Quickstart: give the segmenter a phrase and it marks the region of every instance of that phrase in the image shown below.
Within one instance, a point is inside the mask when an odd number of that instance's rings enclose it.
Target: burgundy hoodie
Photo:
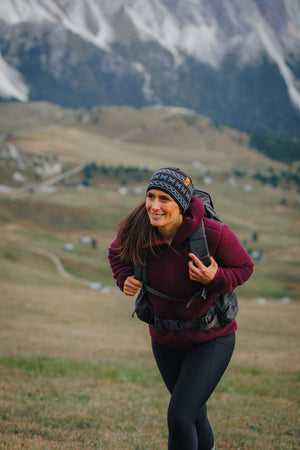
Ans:
[[[210,283],[205,285],[207,293],[206,299],[200,296],[195,298],[189,307],[186,302],[178,302],[164,299],[149,293],[156,315],[163,318],[179,320],[191,320],[203,315],[222,293],[230,292],[247,281],[253,271],[253,264],[248,254],[243,248],[235,235],[227,226],[204,217],[204,206],[201,200],[193,196],[188,209],[183,218],[183,221],[170,247],[158,237],[158,243],[159,249],[158,256],[154,256],[149,250],[147,263],[148,273],[148,284],[154,289],[172,297],[181,298],[188,298],[203,288],[202,283],[190,280],[188,271],[189,253],[189,237],[197,228],[203,219],[210,253],[215,259],[219,266],[216,275]],[[196,344],[229,334],[237,330],[236,320],[222,327],[214,328],[204,331],[194,328],[183,330],[167,330],[159,331],[149,326],[150,334],[154,340],[169,347],[176,348],[190,347]],[[118,286],[122,291],[126,277],[134,275],[133,266],[121,261],[117,254],[117,237],[109,248],[109,258],[112,272]]]

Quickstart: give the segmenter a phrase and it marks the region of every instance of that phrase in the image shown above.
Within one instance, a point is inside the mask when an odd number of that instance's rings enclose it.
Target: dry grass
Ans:
[[[200,161],[203,167],[217,175],[232,171],[233,168],[246,168],[251,170],[266,169],[270,166],[270,160],[248,146],[249,139],[246,134],[226,127],[216,127],[206,118],[199,116],[192,118],[167,109],[139,109],[119,107],[111,107],[95,108],[88,113],[90,120],[86,125],[78,122],[76,112],[42,103],[36,104],[32,103],[18,108],[14,105],[0,105],[0,118],[3,118],[3,127],[9,130],[12,128],[16,130],[16,135],[9,140],[22,150],[39,154],[56,154],[64,161],[93,161],[107,165],[121,163],[127,166],[147,167],[151,170],[176,163],[193,175],[198,172],[192,166],[193,161]],[[272,168],[284,168],[283,164],[272,161]]]
[[[160,379],[151,354],[147,326],[131,318],[132,301],[118,292],[104,294],[81,288],[24,286],[2,283],[0,322],[1,351],[0,355],[1,405],[0,423],[1,439],[0,448],[57,449],[85,449],[90,448],[117,449],[151,449],[166,448],[166,415],[168,395]],[[219,449],[297,449],[297,430],[297,372],[300,368],[298,348],[299,336],[298,321],[300,305],[296,303],[284,305],[276,302],[265,305],[241,301],[237,347],[231,364],[225,376],[209,402],[209,411]]]
[[[1,290],[2,299],[1,306],[1,354],[39,355],[51,357],[59,356],[72,359],[93,361],[97,353],[104,350],[108,353],[120,350],[126,353],[137,352],[147,352],[149,348],[148,332],[142,323],[132,320],[133,300],[125,296],[116,289],[115,293],[108,294],[77,287],[46,287],[14,285],[3,283]],[[289,371],[300,370],[300,362],[297,339],[299,335],[298,316],[300,309],[299,303],[284,304],[279,302],[271,302],[262,305],[255,302],[245,301],[241,303],[239,315],[239,325],[240,331],[237,342],[237,351],[233,361],[238,365],[256,366],[260,369]]]
[[[25,151],[31,152],[39,155],[44,153],[59,154],[62,159],[66,158],[71,160],[82,159],[82,151],[78,145],[79,134],[79,130],[75,128],[61,127],[53,127],[52,129],[29,133],[25,133],[20,137],[14,138],[11,142],[19,148]],[[52,148],[51,152],[48,151]]]

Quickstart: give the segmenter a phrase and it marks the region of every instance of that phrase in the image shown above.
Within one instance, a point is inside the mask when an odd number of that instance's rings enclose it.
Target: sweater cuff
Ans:
[[[214,293],[219,292],[221,293],[224,289],[224,278],[222,269],[219,266],[215,276],[211,282],[205,285],[205,287],[207,291],[208,294],[211,295]]]

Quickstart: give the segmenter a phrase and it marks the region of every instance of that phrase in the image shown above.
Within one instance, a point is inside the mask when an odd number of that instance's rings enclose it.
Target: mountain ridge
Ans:
[[[150,104],[169,104],[186,107],[209,116],[214,120],[246,130],[264,131],[296,136],[300,121],[300,96],[298,75],[300,71],[300,2],[291,0],[252,0],[246,3],[221,1],[213,4],[205,0],[177,1],[159,0],[117,0],[112,3],[105,0],[32,0],[28,3],[21,0],[2,0],[0,7],[0,41],[2,56],[0,63],[1,94],[4,99],[11,97],[20,100],[46,100],[67,106],[91,106],[98,103],[143,106]],[[244,114],[243,118],[236,102],[242,103]],[[281,117],[288,117],[287,123],[280,125]],[[218,103],[224,103],[220,110]]]

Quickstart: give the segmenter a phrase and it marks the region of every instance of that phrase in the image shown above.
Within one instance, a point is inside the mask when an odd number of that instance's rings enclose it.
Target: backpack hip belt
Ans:
[[[192,328],[196,328],[202,330],[200,331],[205,331],[209,329],[219,327],[220,325],[217,315],[212,316],[208,314],[207,316],[191,320],[181,320],[163,319],[156,316],[154,318],[153,328],[158,329],[156,330],[162,331],[163,329],[167,329],[171,331],[180,331]]]

